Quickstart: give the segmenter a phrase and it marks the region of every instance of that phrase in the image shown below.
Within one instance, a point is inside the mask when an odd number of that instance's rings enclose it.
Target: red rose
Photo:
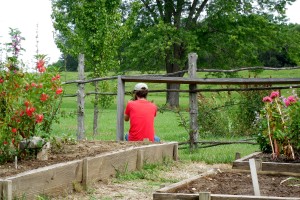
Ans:
[[[36,123],[41,123],[42,122],[44,117],[43,114],[37,114],[36,117]]]
[[[44,93],[42,93],[40,97],[40,99],[42,102],[46,101],[49,97],[50,96]]]
[[[57,88],[56,93],[58,95],[62,93],[63,91],[63,89],[61,88]]]

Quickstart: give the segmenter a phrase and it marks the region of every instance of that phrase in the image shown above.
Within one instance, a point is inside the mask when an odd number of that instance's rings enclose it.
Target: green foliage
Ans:
[[[231,124],[233,123],[232,121],[230,112],[232,112],[232,106],[234,106],[234,102],[224,94],[225,95],[220,95],[208,97],[208,98],[202,95],[201,94],[198,98],[198,116],[199,132],[201,135],[201,137],[210,136],[223,136],[227,135],[232,134]],[[217,100],[218,99],[221,98],[224,105],[220,104],[222,103]]]
[[[265,90],[259,91],[247,91],[239,92],[240,96],[239,100],[237,117],[235,125],[235,129],[244,132],[240,134],[251,136],[249,135],[257,134],[257,130],[255,122],[256,122],[260,111],[264,105],[264,104],[261,100],[263,97],[267,95],[268,91],[263,91]],[[254,87],[256,86],[251,86]]]
[[[163,171],[169,170],[170,168],[174,163],[172,160],[168,159],[164,159],[163,162],[164,163],[156,163],[150,164],[144,163],[143,169],[142,170],[134,171],[130,172],[126,170],[122,171],[117,171],[116,177],[116,181],[119,182],[123,181],[136,180],[142,179],[150,181],[169,182],[170,182],[170,180],[166,180],[165,178],[160,176],[160,172]],[[174,181],[174,180],[172,181],[173,183]]]

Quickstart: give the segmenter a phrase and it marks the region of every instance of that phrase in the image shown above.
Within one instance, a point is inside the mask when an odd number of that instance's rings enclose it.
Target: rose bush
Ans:
[[[265,107],[261,110],[260,123],[261,133],[259,142],[262,148],[266,146],[262,144],[267,141],[268,147],[261,150],[265,151],[271,149],[273,159],[278,158],[282,153],[287,160],[295,160],[295,156],[299,155],[300,149],[300,102],[298,96],[293,91],[293,94],[286,98],[280,95],[279,91],[274,91],[268,96],[264,97],[262,101],[265,102]]]
[[[25,139],[29,139],[34,136],[39,136],[45,139],[46,142],[49,137],[51,132],[51,126],[54,121],[60,108],[61,98],[63,90],[61,84],[59,73],[46,69],[45,55],[36,55],[36,72],[31,73],[22,71],[20,66],[21,62],[18,60],[18,56],[21,51],[21,41],[20,32],[13,30],[11,31],[12,43],[7,44],[10,45],[9,52],[12,52],[12,56],[8,57],[1,65],[0,72],[0,163],[14,159],[15,156],[20,156],[19,142]]]

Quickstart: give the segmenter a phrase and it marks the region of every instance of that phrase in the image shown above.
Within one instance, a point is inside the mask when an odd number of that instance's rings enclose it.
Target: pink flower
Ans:
[[[295,97],[296,96],[289,96],[288,99],[291,103],[295,103],[297,101]]]
[[[275,97],[279,97],[279,91],[273,91],[270,96],[272,99],[277,98]]]
[[[291,104],[290,100],[288,99],[284,99],[284,102],[287,107]]]
[[[272,102],[273,101],[271,97],[267,96],[265,97],[264,97],[262,101],[265,102]]]

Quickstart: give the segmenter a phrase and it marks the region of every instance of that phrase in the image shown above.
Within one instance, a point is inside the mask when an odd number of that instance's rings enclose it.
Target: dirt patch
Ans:
[[[220,194],[243,195],[254,195],[254,189],[253,191],[252,181],[250,173],[230,172],[222,172],[220,173],[206,176],[197,180],[190,184],[184,186],[176,191],[176,193],[189,193],[210,192],[213,194]],[[274,175],[258,174],[260,192],[262,196],[290,197],[299,197],[300,191],[300,186],[299,188],[300,181],[300,177],[295,177],[294,176],[295,180],[286,180],[291,176],[278,175]]]
[[[53,145],[52,146],[48,156],[48,160],[27,159],[18,160],[17,165],[17,170],[15,167],[15,163],[7,163],[0,166],[0,178],[11,176],[16,174],[34,169],[51,165],[58,163],[80,159],[86,157],[91,157],[103,153],[116,151],[134,147],[151,144],[152,143],[146,142],[126,142],[104,141],[82,141],[78,142],[58,142]]]

